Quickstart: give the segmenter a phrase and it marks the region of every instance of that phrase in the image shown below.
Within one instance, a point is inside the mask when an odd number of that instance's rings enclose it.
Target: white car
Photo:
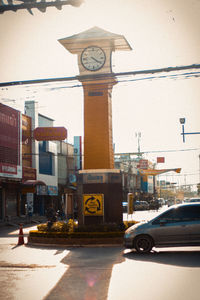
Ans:
[[[200,198],[194,197],[192,198],[191,198],[187,201],[188,203],[195,202],[200,202]]]

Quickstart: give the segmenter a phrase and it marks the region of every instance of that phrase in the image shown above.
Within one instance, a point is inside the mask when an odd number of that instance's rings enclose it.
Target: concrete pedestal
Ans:
[[[100,170],[84,170],[79,172],[78,179],[78,220],[79,224],[91,225],[94,224],[103,224],[114,223],[118,224],[122,223],[123,219],[122,198],[122,175],[119,170],[112,169],[108,170],[104,169]],[[103,211],[102,215],[99,215],[98,207],[100,211],[100,203],[103,207]],[[88,210],[87,204],[91,204]],[[97,210],[95,207],[96,204]]]

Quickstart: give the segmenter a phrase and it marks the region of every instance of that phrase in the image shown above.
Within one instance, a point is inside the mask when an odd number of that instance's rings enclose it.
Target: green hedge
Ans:
[[[48,227],[46,223],[45,224],[41,224],[37,226],[38,231],[43,232],[52,232],[56,233],[57,232],[61,233],[62,231],[66,236],[66,233],[72,232],[76,233],[80,232],[84,233],[85,232],[101,232],[123,232],[129,227],[138,222],[134,221],[126,221],[120,224],[111,223],[105,224],[82,225],[79,225],[76,223],[71,219],[67,222],[62,221],[54,222],[50,230],[48,230]]]

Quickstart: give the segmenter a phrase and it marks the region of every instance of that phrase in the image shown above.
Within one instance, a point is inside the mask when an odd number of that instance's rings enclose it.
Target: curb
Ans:
[[[101,247],[123,247],[123,243],[115,244],[75,244],[71,245],[63,244],[52,244],[36,243],[29,242],[25,244],[24,245],[28,247],[30,246],[41,247],[49,247],[66,248],[84,248]]]
[[[103,244],[104,246],[109,245],[117,245],[122,246],[123,244],[123,239],[122,237],[112,238],[68,238],[54,238],[36,237],[32,237],[28,236],[28,239],[27,244],[32,245],[40,245],[44,246],[44,245],[48,247],[50,245],[56,246],[73,247],[92,246],[100,246],[100,248]]]

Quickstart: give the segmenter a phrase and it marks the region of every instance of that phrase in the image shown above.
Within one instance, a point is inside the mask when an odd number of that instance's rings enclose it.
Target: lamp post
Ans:
[[[179,119],[180,123],[181,125],[182,123],[182,133],[181,133],[183,136],[183,142],[185,142],[185,134],[184,130],[185,118],[181,118]]]

